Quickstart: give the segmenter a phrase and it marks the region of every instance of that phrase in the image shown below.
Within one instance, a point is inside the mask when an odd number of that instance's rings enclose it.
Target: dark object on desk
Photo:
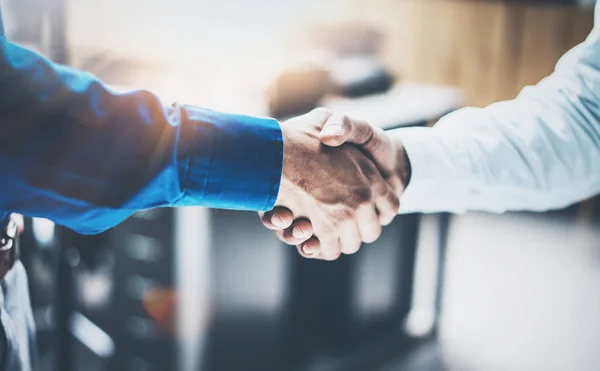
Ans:
[[[270,115],[277,118],[284,118],[303,114],[315,108],[321,100],[330,90],[330,81],[329,74],[323,66],[316,64],[303,65],[288,69],[280,74],[273,82],[269,88],[268,93],[268,104]]]
[[[353,118],[365,120],[374,125],[387,129],[410,126],[425,126],[446,114],[462,106],[464,98],[461,92],[452,88],[430,85],[403,83],[395,86],[386,93],[370,95],[356,99],[343,97],[327,97],[319,104],[338,112],[342,112]]]
[[[305,113],[318,106],[327,95],[338,95],[346,97],[359,97],[386,92],[395,83],[395,78],[383,65],[378,57],[383,39],[383,34],[371,25],[358,22],[342,22],[338,23],[315,24],[299,31],[298,36],[289,42],[295,55],[300,51],[309,51],[309,56],[315,53],[321,58],[310,65],[302,65],[290,68],[281,73],[271,84],[268,94],[268,105],[271,116],[281,119]]]
[[[394,84],[395,78],[384,66],[378,58],[371,56],[363,56],[361,57],[346,58],[333,63],[330,69],[330,76],[333,93],[341,96],[355,98],[375,94],[387,92]]]
[[[387,92],[393,84],[395,79],[393,75],[387,71],[383,65],[376,57],[367,56],[336,60],[329,63],[316,63],[300,65],[284,71],[277,77],[271,85],[268,92],[268,99],[270,115],[277,118],[284,118],[303,114],[319,106],[324,98],[329,95],[335,95],[352,98],[362,97]]]

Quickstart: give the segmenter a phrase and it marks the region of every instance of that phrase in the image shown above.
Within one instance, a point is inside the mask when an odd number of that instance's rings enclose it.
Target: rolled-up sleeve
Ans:
[[[278,192],[283,162],[283,140],[278,122],[272,119],[227,114],[185,105],[164,105],[157,96],[147,91],[115,92],[87,73],[54,64],[41,56],[10,42],[0,36],[0,169],[1,175],[0,212],[17,212],[30,216],[45,217],[83,233],[97,233],[117,224],[138,210],[157,207],[191,205],[248,210],[266,210],[273,206]]]

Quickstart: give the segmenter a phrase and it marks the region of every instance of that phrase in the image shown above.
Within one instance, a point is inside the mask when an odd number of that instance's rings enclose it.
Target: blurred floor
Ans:
[[[405,355],[399,350],[396,360],[377,371],[597,371],[600,367],[600,224],[585,224],[570,212],[545,214],[516,213],[504,215],[476,213],[452,217],[450,233],[444,303],[440,342],[425,342]],[[86,366],[86,370],[99,370],[103,367],[83,349],[77,351],[80,362]],[[42,370],[50,370],[51,358],[42,360]],[[425,224],[433,220],[433,216],[425,216]]]
[[[477,213],[454,217],[450,233],[442,337],[445,360],[450,370],[471,371],[532,371],[536,370],[555,371],[595,371],[600,369],[600,225],[586,224],[568,213],[548,214],[521,214],[493,215]]]

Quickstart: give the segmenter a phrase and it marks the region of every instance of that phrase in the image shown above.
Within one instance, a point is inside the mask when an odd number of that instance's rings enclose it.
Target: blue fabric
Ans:
[[[5,33],[4,29],[2,17],[2,11],[0,6],[0,37],[3,37],[4,35],[4,31]]]
[[[561,208],[600,194],[600,1],[595,7],[595,27],[587,39],[564,55],[558,63],[554,72],[534,86],[526,87],[515,99],[496,103],[484,108],[469,107],[458,110],[443,118],[432,128],[408,128],[395,130],[391,134],[401,139],[411,164],[411,179],[400,201],[400,213],[427,212],[447,212],[460,213],[468,211],[504,212],[521,210],[542,211]]]
[[[138,91],[122,94],[111,91],[93,76],[67,67],[57,65],[34,53],[0,37],[0,172],[1,176],[0,209],[3,213],[16,212],[29,216],[45,217],[82,233],[98,233],[119,223],[137,210],[158,207],[191,205],[256,211],[272,209],[277,196],[282,169],[283,141],[279,123],[273,119],[250,117],[220,113],[196,107],[175,105],[165,108],[156,96],[146,91]]]

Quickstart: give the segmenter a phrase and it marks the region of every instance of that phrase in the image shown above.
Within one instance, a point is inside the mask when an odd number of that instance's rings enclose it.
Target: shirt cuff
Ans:
[[[10,213],[6,212],[0,211],[0,228],[4,228],[8,223],[10,218]]]
[[[400,199],[400,213],[429,212],[436,212],[448,210],[455,212],[463,212],[466,198],[465,189],[462,179],[466,179],[466,177],[457,176],[457,169],[464,169],[468,167],[467,157],[462,155],[464,150],[459,143],[449,136],[432,128],[415,127],[393,130],[392,135],[399,137],[404,147],[411,165],[411,177],[408,185]]]
[[[273,119],[221,113],[201,108],[185,106],[182,122],[180,145],[180,172],[182,180],[183,196],[176,204],[181,205],[201,205],[213,208],[260,211],[272,209],[277,198],[281,179],[283,163],[283,138],[279,123]]]

